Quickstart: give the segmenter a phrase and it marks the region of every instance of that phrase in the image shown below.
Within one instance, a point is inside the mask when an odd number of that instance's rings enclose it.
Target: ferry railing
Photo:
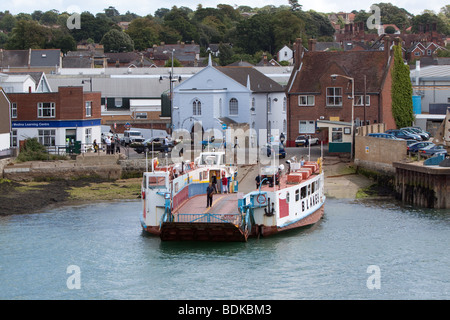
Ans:
[[[236,225],[240,225],[242,219],[240,214],[215,214],[211,213],[193,214],[186,214],[180,213],[175,215],[174,223],[175,222],[200,223],[231,223]]]

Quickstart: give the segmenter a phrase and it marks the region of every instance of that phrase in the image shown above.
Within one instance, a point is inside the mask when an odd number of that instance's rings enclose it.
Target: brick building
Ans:
[[[11,103],[12,146],[17,147],[20,141],[28,138],[37,137],[41,143],[53,150],[64,149],[67,141],[73,142],[80,141],[83,150],[89,149],[95,138],[100,143],[101,135],[101,92],[83,92],[83,87],[79,87],[59,87],[58,92],[44,93],[9,93],[8,97]]]
[[[352,82],[348,78],[354,78],[354,88],[355,103],[353,120],[356,126],[367,124],[386,123],[386,129],[396,128],[391,109],[391,72],[393,65],[393,55],[390,49],[390,42],[385,45],[385,51],[359,51],[329,52],[305,51],[301,43],[301,39],[297,39],[294,48],[294,69],[289,80],[286,91],[288,103],[288,133],[287,137],[288,145],[293,146],[296,137],[300,134],[308,134],[318,136],[320,140],[329,142],[327,130],[333,130],[332,128],[321,130],[317,124],[318,121],[329,121],[346,123],[351,125],[352,115]],[[312,39],[309,44],[309,48],[314,48],[315,43]],[[351,135],[347,128],[342,133]],[[387,36],[384,41],[391,42]],[[340,76],[332,78],[333,73]],[[335,135],[342,140],[342,135]],[[364,108],[364,95],[366,96]]]

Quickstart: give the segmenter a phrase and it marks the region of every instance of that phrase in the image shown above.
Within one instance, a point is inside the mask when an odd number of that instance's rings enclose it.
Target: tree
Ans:
[[[302,5],[298,3],[298,0],[289,0],[289,4],[290,4],[292,12],[293,11],[300,11],[302,9]]]
[[[388,34],[394,34],[396,30],[395,29],[393,26],[389,26],[385,28],[385,33]]]
[[[392,84],[391,88],[392,104],[392,113],[395,121],[398,128],[407,127],[411,125],[414,120],[412,97],[412,86],[410,78],[410,70],[408,66],[403,63],[402,52],[401,45],[394,45],[394,64],[392,74]]]
[[[134,42],[134,46],[136,50],[144,50],[151,47],[159,42],[159,34],[161,27],[149,17],[139,18],[135,19],[130,23],[129,27],[126,32]]]
[[[134,50],[134,44],[130,36],[123,32],[116,29],[112,29],[106,33],[103,37],[100,43],[104,45],[105,52],[128,52]]]
[[[21,20],[17,22],[16,26],[9,37],[6,48],[10,50],[24,50],[32,48],[35,49],[41,49],[46,47],[47,40],[50,38],[50,31],[48,28],[41,26],[38,22],[34,21]]]

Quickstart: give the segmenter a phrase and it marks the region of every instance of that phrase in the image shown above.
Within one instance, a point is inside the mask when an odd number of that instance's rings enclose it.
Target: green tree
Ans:
[[[412,98],[412,86],[410,78],[410,70],[408,66],[404,64],[402,56],[402,50],[400,45],[396,45],[394,48],[394,64],[392,74],[392,84],[391,88],[392,104],[392,113],[395,121],[398,128],[410,126],[414,120]]]
[[[198,43],[198,34],[197,29],[194,24],[190,20],[188,14],[190,9],[182,7],[178,8],[174,6],[171,11],[164,16],[164,26],[169,27],[177,31],[181,35],[182,41],[189,42],[193,40]]]
[[[295,42],[296,38],[305,30],[305,25],[303,20],[290,11],[285,10],[276,13],[273,18],[273,24],[274,28],[273,30],[275,42],[274,41],[275,47],[277,51],[287,44]]]
[[[162,29],[160,25],[147,16],[148,17],[134,19],[130,24],[126,32],[134,42],[134,46],[136,50],[144,50],[153,46],[153,44],[159,44],[159,34],[161,29]]]
[[[50,37],[50,31],[48,28],[41,26],[38,22],[34,21],[21,20],[17,22],[16,26],[10,35],[7,43],[5,48],[12,50],[25,50],[30,48],[37,49],[45,48],[48,40]]]
[[[291,10],[294,11],[300,11],[302,9],[302,5],[298,3],[298,0],[290,0],[288,1],[291,7]]]
[[[252,55],[257,51],[261,50],[270,52],[275,49],[273,31],[274,29],[271,17],[272,15],[265,13],[259,13],[248,19],[242,20],[236,27],[236,44],[245,51],[244,52]]]
[[[116,29],[112,29],[106,33],[103,37],[100,43],[104,45],[105,52],[128,52],[134,50],[134,45],[133,41],[128,34],[125,33]]]
[[[0,30],[4,30],[8,32],[11,32],[15,26],[17,22],[17,19],[13,15],[8,12],[10,11],[5,11],[5,13],[2,18],[1,16],[0,25]]]

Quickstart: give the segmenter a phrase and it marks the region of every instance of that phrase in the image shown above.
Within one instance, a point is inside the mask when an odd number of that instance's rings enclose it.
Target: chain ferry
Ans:
[[[167,166],[159,166],[156,158],[151,160],[152,170],[144,172],[142,183],[142,211],[140,215],[141,224],[144,231],[158,236],[164,241],[246,241],[250,237],[269,236],[287,230],[313,224],[319,221],[323,215],[325,199],[324,190],[324,179],[321,158],[316,162],[308,161],[304,162],[286,161],[286,171],[283,164],[272,171],[272,175],[263,176],[258,188],[246,194],[238,192],[237,166],[225,164],[225,152],[204,152],[193,162],[188,162]],[[207,206],[207,188],[216,186],[217,193],[213,193],[212,206]],[[222,182],[227,185],[228,192],[222,193]]]

